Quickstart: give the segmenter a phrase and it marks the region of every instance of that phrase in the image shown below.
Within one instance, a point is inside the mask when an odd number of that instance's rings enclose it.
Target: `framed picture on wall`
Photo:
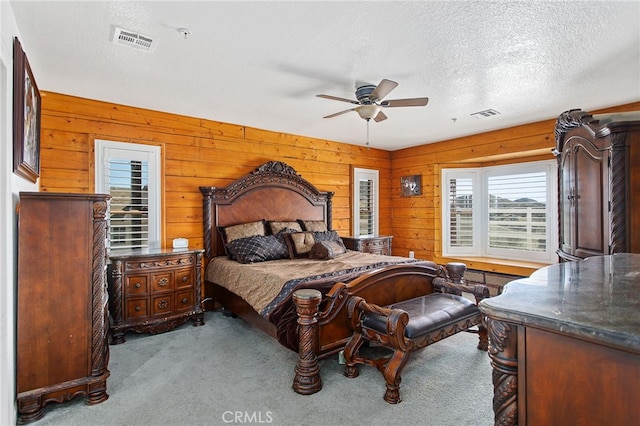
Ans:
[[[40,175],[40,131],[41,97],[27,58],[17,37],[15,37],[14,42],[13,117],[14,163],[13,172],[35,183]]]
[[[401,196],[414,196],[421,195],[421,175],[413,175],[411,176],[405,176],[401,177]]]

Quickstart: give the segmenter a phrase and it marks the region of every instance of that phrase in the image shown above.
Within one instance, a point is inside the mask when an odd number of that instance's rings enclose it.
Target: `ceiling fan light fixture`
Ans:
[[[381,110],[380,106],[373,104],[368,105],[362,105],[355,108],[362,119],[369,120],[375,118]]]

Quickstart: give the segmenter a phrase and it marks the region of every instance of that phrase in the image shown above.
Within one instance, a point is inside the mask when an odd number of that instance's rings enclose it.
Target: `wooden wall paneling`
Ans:
[[[201,134],[206,137],[226,135],[243,139],[244,133],[243,126],[206,120],[199,118],[177,115],[139,108],[81,98],[49,92],[43,92],[43,99],[47,103],[49,111],[54,111],[64,117],[72,116],[83,117],[97,121],[109,121],[115,123],[119,122],[129,125],[136,125],[144,127],[152,127],[163,133],[172,132],[183,134]]]
[[[41,155],[41,187],[43,191],[76,192],[92,192],[94,184],[93,145],[95,139],[163,145],[163,215],[165,224],[162,233],[166,245],[175,237],[186,236],[193,247],[202,247],[202,229],[200,185],[224,186],[266,161],[279,160],[289,164],[322,191],[335,191],[333,225],[342,235],[351,234],[351,167],[374,168],[380,170],[380,232],[394,236],[394,254],[404,255],[411,248],[419,258],[433,258],[440,250],[439,164],[454,162],[467,163],[474,161],[501,163],[546,158],[545,152],[553,147],[555,118],[535,123],[392,152],[367,147],[269,131],[260,129],[97,101],[43,91]],[[423,194],[419,197],[399,197],[399,177],[411,174],[421,174]],[[611,112],[640,109],[640,102],[601,111]],[[71,167],[76,162],[82,166]]]
[[[94,187],[93,144],[95,139],[162,145],[163,149],[163,242],[169,247],[173,238],[181,237],[189,238],[191,247],[202,247],[202,201],[198,186],[203,185],[224,186],[266,161],[275,159],[287,162],[321,190],[334,191],[334,229],[345,234],[349,232],[351,218],[349,181],[351,164],[356,162],[362,167],[381,168],[381,196],[384,201],[383,210],[390,210],[387,192],[391,172],[389,152],[334,142],[250,128],[241,126],[147,110],[46,92],[43,103],[42,138],[42,157],[43,168],[41,186],[44,191],[55,189],[62,192],[90,192]],[[69,167],[68,163],[60,162],[66,158],[73,158],[73,162],[82,162],[82,167]],[[390,233],[392,227],[390,221],[384,225]]]

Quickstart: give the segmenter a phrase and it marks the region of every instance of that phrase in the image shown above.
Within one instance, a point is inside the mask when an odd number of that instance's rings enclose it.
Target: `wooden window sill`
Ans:
[[[549,264],[514,260],[510,260],[497,258],[481,257],[436,257],[435,262],[443,265],[449,262],[460,262],[465,263],[468,269],[514,275],[525,276],[527,277],[537,270]]]

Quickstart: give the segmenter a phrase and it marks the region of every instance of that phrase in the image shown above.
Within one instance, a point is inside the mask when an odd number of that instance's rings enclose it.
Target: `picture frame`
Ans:
[[[421,175],[412,175],[410,176],[405,176],[401,177],[401,196],[405,197],[410,196],[416,196],[421,195]]]
[[[13,169],[14,173],[34,183],[36,182],[40,175],[40,143],[41,97],[26,55],[17,37],[15,36],[13,50],[14,55],[13,92]]]

